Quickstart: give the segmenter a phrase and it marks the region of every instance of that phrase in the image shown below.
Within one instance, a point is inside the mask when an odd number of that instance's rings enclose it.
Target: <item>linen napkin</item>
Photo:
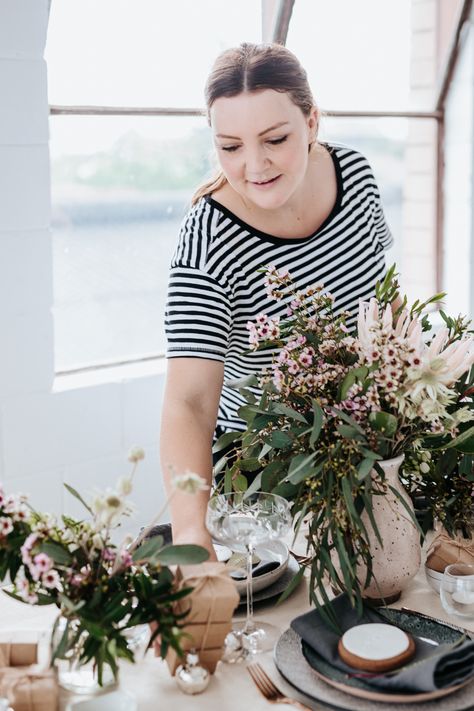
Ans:
[[[414,693],[428,692],[458,684],[474,676],[474,640],[466,640],[457,644],[442,644],[435,646],[413,635],[416,648],[415,657],[400,669],[383,674],[367,675],[345,664],[338,655],[337,647],[340,635],[330,628],[317,610],[313,610],[294,619],[290,625],[303,641],[303,653],[309,664],[313,667],[317,661],[315,654],[325,660],[338,669],[352,676],[358,677],[371,686],[399,692]],[[364,606],[362,619],[358,617],[356,611],[351,607],[347,594],[342,594],[330,602],[331,606],[337,618],[342,634],[355,625],[374,622],[391,624],[389,620],[376,610]]]

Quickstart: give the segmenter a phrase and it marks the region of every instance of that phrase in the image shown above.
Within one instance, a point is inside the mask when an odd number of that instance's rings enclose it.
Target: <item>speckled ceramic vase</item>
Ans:
[[[402,591],[416,574],[421,564],[421,550],[419,533],[405,506],[389,488],[385,495],[377,495],[373,497],[373,513],[383,544],[383,548],[376,537],[368,517],[365,511],[362,517],[368,531],[370,547],[372,556],[373,578],[364,593],[364,598],[373,604],[390,603],[398,599]],[[396,458],[378,462],[385,473],[387,486],[395,489],[403,499],[409,509],[414,513],[412,502],[399,480],[399,470],[404,458],[404,454]]]

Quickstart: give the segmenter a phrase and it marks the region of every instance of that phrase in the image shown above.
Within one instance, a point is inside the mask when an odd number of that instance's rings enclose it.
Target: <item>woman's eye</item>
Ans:
[[[240,146],[225,146],[221,147],[222,150],[228,152],[232,152],[236,151],[239,147]]]
[[[275,139],[270,139],[268,142],[273,145],[277,145],[281,144],[287,140],[288,136],[287,135],[283,136],[283,137]]]

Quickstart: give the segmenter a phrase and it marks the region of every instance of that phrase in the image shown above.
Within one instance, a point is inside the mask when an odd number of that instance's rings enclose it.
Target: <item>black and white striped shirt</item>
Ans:
[[[166,329],[168,341],[167,357],[196,357],[222,361],[226,367],[217,423],[224,429],[243,429],[245,425],[236,414],[244,399],[230,383],[271,365],[272,352],[249,352],[247,322],[255,320],[258,314],[284,318],[286,306],[283,301],[274,301],[267,296],[263,283],[264,275],[258,270],[269,265],[288,270],[297,288],[302,289],[320,282],[335,298],[335,311],[346,310],[352,314],[346,325],[355,326],[359,299],[367,300],[375,294],[374,286],[385,274],[384,250],[391,246],[392,238],[384,216],[379,193],[370,165],[360,153],[350,148],[336,144],[325,144],[331,154],[335,166],[338,186],[336,203],[329,216],[314,234],[300,238],[283,238],[262,232],[245,223],[209,196],[202,198],[189,211],[183,221],[176,250],[171,266],[166,317]]]

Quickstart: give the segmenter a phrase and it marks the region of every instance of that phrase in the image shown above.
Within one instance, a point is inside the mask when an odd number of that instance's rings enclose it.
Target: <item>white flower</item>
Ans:
[[[133,488],[132,483],[132,477],[121,477],[118,482],[117,486],[119,494],[123,496],[127,496],[131,493]]]
[[[145,458],[145,454],[144,449],[138,446],[133,446],[129,451],[128,456],[128,460],[133,463],[136,463]]]
[[[187,472],[184,474],[175,476],[172,481],[174,488],[190,494],[194,494],[199,491],[207,490],[210,488],[205,479],[196,473],[191,472]]]

